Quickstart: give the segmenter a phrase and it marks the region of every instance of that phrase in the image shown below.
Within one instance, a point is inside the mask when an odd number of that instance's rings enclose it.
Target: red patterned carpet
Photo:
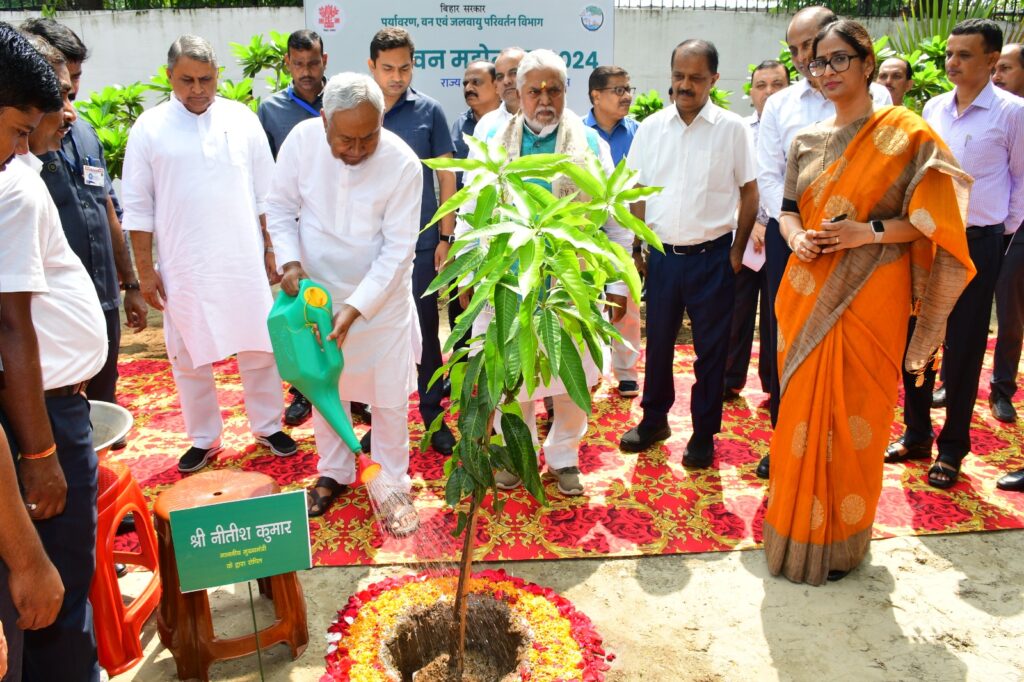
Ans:
[[[692,348],[680,346],[676,355],[677,398],[672,425],[674,436],[659,449],[638,455],[620,453],[617,440],[639,417],[639,400],[622,400],[608,383],[601,384],[595,397],[595,413],[579,457],[587,496],[563,499],[550,476],[545,478],[550,506],[542,509],[520,490],[513,493],[500,518],[485,510],[478,526],[479,559],[514,560],[667,554],[745,549],[760,546],[765,486],[753,473],[760,456],[767,453],[770,431],[765,400],[753,371],[741,399],[728,403],[713,469],[697,472],[685,469],[680,462],[689,431],[688,401],[692,375]],[[988,361],[974,417],[974,454],[966,460],[960,482],[948,492],[927,486],[925,462],[886,466],[884,487],[875,524],[875,537],[1024,528],[1024,495],[998,491],[994,483],[1002,473],[1024,467],[1019,427],[992,420],[987,403]],[[369,500],[363,488],[347,494],[323,518],[311,520],[314,565],[378,564],[452,559],[457,547],[447,532],[454,527],[454,516],[443,507],[443,457],[433,451],[413,451],[411,465],[415,494],[425,532],[401,541],[382,534],[371,518]],[[129,360],[121,364],[120,400],[137,418],[128,449],[112,456],[129,466],[150,499],[182,477],[176,470],[177,457],[188,447],[168,362],[156,360]],[[226,424],[223,440],[225,448],[213,466],[259,471],[272,475],[285,490],[309,485],[316,477],[316,457],[310,425],[292,430],[301,450],[295,457],[278,458],[254,442],[248,431],[236,363],[231,359],[218,365],[219,398]],[[422,430],[414,405],[410,411],[411,442],[418,443]]]

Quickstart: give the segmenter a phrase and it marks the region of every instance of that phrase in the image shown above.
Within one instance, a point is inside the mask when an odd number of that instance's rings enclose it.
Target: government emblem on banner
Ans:
[[[596,31],[601,28],[604,22],[604,13],[600,7],[595,5],[588,5],[583,10],[580,16],[582,24],[588,31]]]
[[[341,13],[339,7],[333,3],[323,3],[318,8],[317,23],[324,32],[333,32],[337,30],[341,22]]]

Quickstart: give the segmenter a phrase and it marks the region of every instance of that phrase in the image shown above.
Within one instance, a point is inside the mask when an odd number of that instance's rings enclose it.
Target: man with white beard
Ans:
[[[334,329],[324,342],[336,342],[346,356],[338,390],[347,413],[353,400],[372,406],[373,413],[373,457],[403,493],[390,496],[381,509],[386,529],[394,535],[407,535],[419,527],[416,512],[410,501],[408,410],[410,393],[416,389],[416,366],[420,341],[411,283],[411,270],[420,216],[422,174],[420,159],[398,136],[382,127],[385,108],[383,92],[370,76],[345,72],[331,78],[324,89],[322,118],[306,120],[295,127],[281,147],[268,205],[268,224],[283,275],[282,289],[296,296],[300,280],[310,278],[328,289],[334,302]],[[309,491],[308,515],[320,516],[356,477],[354,455],[315,408],[312,421],[319,457],[317,482]]]
[[[567,154],[579,165],[584,165],[588,156],[596,156],[607,174],[613,173],[614,167],[609,146],[575,114],[565,107],[567,76],[564,60],[550,50],[540,49],[526,54],[519,63],[516,77],[519,111],[504,124],[484,134],[486,142],[503,147],[511,160],[526,155],[549,153]],[[544,445],[544,452],[549,471],[556,477],[558,490],[564,495],[572,496],[584,494],[578,466],[579,443],[587,431],[589,416],[571,398],[560,380],[554,377],[549,386],[539,386],[532,395],[520,394],[520,405],[526,424],[536,440],[535,399],[551,397],[555,415]],[[610,219],[604,228],[610,238],[627,250],[631,248],[633,235]],[[606,298],[621,310],[626,306],[627,287],[618,281],[608,287]],[[564,197],[578,190],[567,177],[560,177],[548,188],[558,197]],[[499,471],[495,476],[497,487],[511,490],[521,484],[519,477],[508,471]],[[596,383],[598,371],[588,353],[582,352],[588,387]],[[483,333],[491,316],[483,312],[474,322],[474,336]],[[465,229],[466,225],[458,223],[455,234]],[[472,180],[467,173],[466,184]],[[497,419],[494,426],[500,430]]]

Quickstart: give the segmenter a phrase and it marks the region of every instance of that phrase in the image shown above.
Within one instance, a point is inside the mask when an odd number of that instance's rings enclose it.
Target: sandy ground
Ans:
[[[864,563],[844,580],[817,589],[769,576],[761,550],[606,560],[570,560],[483,564],[558,590],[591,618],[616,657],[607,678],[612,681],[821,680],[1024,681],[1024,531],[997,532],[875,540]],[[316,681],[323,672],[326,627],[352,593],[381,578],[411,571],[413,567],[314,568],[300,576],[306,598],[310,641],[305,653],[293,662],[282,644],[263,652],[266,680]],[[246,585],[237,585],[212,591],[216,631],[223,636],[252,632]],[[114,679],[147,682],[176,679],[174,661],[157,637],[154,616],[143,631],[145,658],[140,665]],[[256,656],[212,665],[211,680],[260,680]],[[163,351],[158,318],[152,330],[124,337],[123,351],[144,356],[161,356]],[[273,617],[270,603],[258,598],[257,618],[262,627]],[[125,578],[126,587],[140,576]]]

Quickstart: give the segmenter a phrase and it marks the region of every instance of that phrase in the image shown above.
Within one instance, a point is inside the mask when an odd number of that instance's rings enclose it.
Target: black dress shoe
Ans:
[[[741,396],[741,390],[737,388],[726,387],[723,392],[723,401],[727,402],[739,399]]]
[[[431,446],[438,452],[446,456],[450,456],[452,454],[456,441],[455,437],[446,423],[442,422],[440,429],[431,436]]]
[[[931,400],[931,408],[945,408],[947,397],[946,387],[942,386],[933,392]]]
[[[129,513],[120,521],[116,531],[116,535],[125,535],[136,531],[134,516],[133,514]]]
[[[839,581],[848,575],[850,571],[830,570],[827,575],[827,580],[831,582]]]
[[[1022,469],[1005,475],[997,481],[996,486],[1001,490],[1017,492],[1024,492],[1024,469]]]
[[[312,405],[306,397],[296,391],[294,399],[285,412],[284,420],[285,424],[292,426],[299,426],[311,417]]]
[[[713,439],[709,439],[701,442],[695,442],[695,439],[691,438],[684,451],[682,462],[684,466],[688,468],[701,469],[710,467],[713,463],[714,451],[714,446]]]
[[[667,424],[653,427],[646,426],[641,424],[626,432],[622,437],[620,441],[620,450],[624,452],[640,452],[646,450],[655,444],[668,439],[671,435],[671,430]]]
[[[910,445],[906,444],[904,436],[889,445],[885,452],[884,463],[897,463],[906,461],[920,459],[931,459],[932,455],[932,448],[933,440],[929,440],[924,442]]]
[[[765,455],[759,462],[756,468],[755,473],[758,478],[767,480],[770,476],[770,468],[769,455]]]
[[[993,417],[1000,422],[1009,423],[1014,423],[1017,417],[1015,409],[1009,399],[1000,393],[994,392],[990,394],[989,401]]]

